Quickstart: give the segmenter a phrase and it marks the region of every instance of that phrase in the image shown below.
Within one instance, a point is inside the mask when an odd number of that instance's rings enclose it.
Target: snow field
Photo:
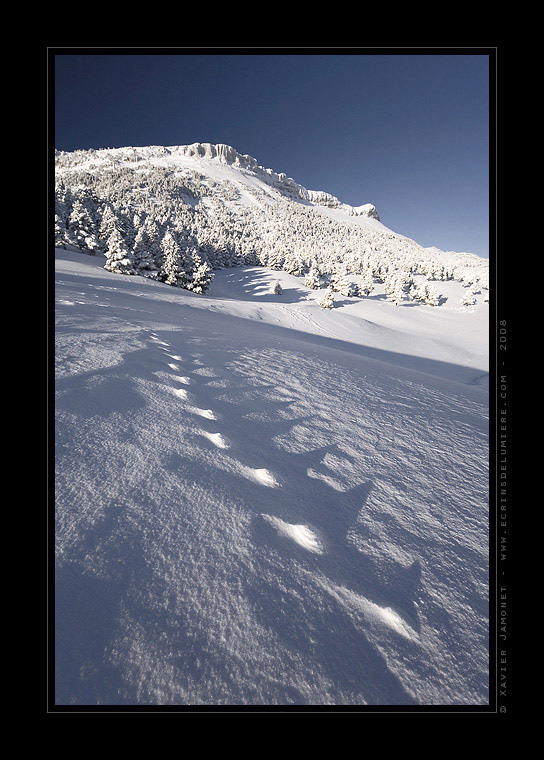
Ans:
[[[432,359],[432,345],[413,338],[419,355],[401,353],[406,332],[373,320],[360,324],[363,335],[389,335],[387,351],[343,339],[345,310],[313,314],[304,302],[264,303],[254,299],[193,296],[159,284],[102,272],[91,258],[60,252],[57,263],[56,346],[56,540],[57,702],[63,704],[482,704],[487,702],[487,393],[474,381],[485,372],[485,356],[471,365],[455,365],[453,348],[439,363]]]

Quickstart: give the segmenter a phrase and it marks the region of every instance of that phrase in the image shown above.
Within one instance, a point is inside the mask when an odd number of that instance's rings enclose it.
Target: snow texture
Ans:
[[[256,266],[218,271],[209,294],[199,295],[139,276],[124,277],[104,270],[101,259],[60,249],[56,256],[56,683],[58,705],[482,705],[488,701],[487,308],[481,301],[461,309],[461,283],[443,283],[459,296],[458,307],[396,306],[378,289],[373,299],[338,298],[332,310],[318,307],[319,290],[306,289],[303,278]],[[272,294],[274,281],[280,280],[282,297]]]

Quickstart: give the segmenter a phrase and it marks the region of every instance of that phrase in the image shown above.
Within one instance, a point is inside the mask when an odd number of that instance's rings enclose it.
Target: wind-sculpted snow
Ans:
[[[63,705],[349,705],[486,704],[488,699],[487,518],[487,393],[471,382],[482,370],[412,356],[413,365],[387,349],[369,355],[337,334],[337,314],[319,312],[321,334],[313,333],[302,315],[314,312],[293,296],[287,311],[277,302],[237,299],[236,287],[225,278],[223,295],[203,297],[139,277],[121,278],[102,269],[96,259],[59,251],[56,286],[56,701]],[[395,306],[385,303],[383,310],[398,314]]]

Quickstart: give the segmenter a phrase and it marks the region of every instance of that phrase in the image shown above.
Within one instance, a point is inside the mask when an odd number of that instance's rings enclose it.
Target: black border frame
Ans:
[[[46,59],[46,171],[47,193],[46,228],[48,250],[46,271],[47,313],[46,341],[47,351],[47,475],[46,560],[47,570],[45,614],[46,620],[46,713],[146,713],[167,712],[190,713],[339,713],[460,713],[503,714],[511,711],[511,682],[512,644],[509,617],[507,629],[502,627],[503,593],[510,603],[512,588],[510,551],[505,555],[498,555],[501,538],[508,546],[511,535],[511,514],[503,525],[498,502],[499,448],[498,436],[499,414],[499,323],[505,322],[509,332],[511,323],[500,261],[503,237],[499,232],[499,191],[498,174],[503,165],[499,159],[502,148],[500,128],[502,123],[502,45],[461,46],[285,47],[259,47],[79,46],[50,46],[46,44],[42,46]],[[54,196],[54,178],[55,92],[54,67],[55,55],[74,55],[106,54],[111,55],[205,55],[209,54],[256,55],[325,55],[329,54],[400,55],[488,55],[490,64],[489,95],[489,204],[490,320],[489,327],[490,369],[489,404],[490,414],[489,475],[489,589],[490,593],[489,648],[489,705],[332,705],[308,705],[298,706],[264,705],[56,705],[54,694],[54,347],[54,225],[52,221],[51,201]],[[500,353],[500,377],[510,380],[512,371],[510,344],[507,350]],[[512,477],[510,473],[504,493],[507,503],[511,503]],[[509,385],[509,402],[513,386]],[[507,682],[504,672],[510,674]],[[501,624],[499,632],[499,607]]]

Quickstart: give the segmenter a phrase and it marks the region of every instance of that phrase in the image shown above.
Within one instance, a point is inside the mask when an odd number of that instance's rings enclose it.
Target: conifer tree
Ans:
[[[145,223],[138,228],[132,252],[135,268],[143,273],[156,270],[153,253],[153,242],[150,229],[149,224]]]
[[[213,278],[213,273],[208,263],[203,261],[198,256],[195,261],[195,266],[193,273],[192,280],[188,288],[194,292],[201,294],[205,293],[208,289]]]
[[[431,286],[427,286],[427,297],[425,301],[426,304],[432,306],[438,306],[440,302],[440,297],[436,289]]]
[[[99,230],[99,241],[103,250],[105,250],[110,237],[114,231],[120,232],[116,217],[110,205],[106,205],[103,210]]]
[[[427,305],[435,306],[439,305],[440,298],[436,290],[431,286],[426,283],[422,283],[412,292],[412,298],[421,303]]]
[[[273,269],[282,269],[284,259],[283,255],[275,252],[272,252],[268,257],[267,263],[267,267]]]
[[[65,233],[66,231],[65,226],[58,214],[55,214],[54,235],[54,244],[56,248],[65,248]]]
[[[323,296],[318,303],[320,307],[326,309],[330,309],[334,307],[334,297],[332,287],[328,287]]]
[[[186,267],[184,266],[185,262],[180,249],[174,237],[170,231],[167,231],[164,236],[161,242],[161,248],[163,256],[162,265],[159,274],[159,279],[167,284],[172,285],[185,286],[189,280]]]
[[[320,285],[320,277],[319,270],[313,265],[307,273],[306,273],[304,282],[305,286],[311,289],[319,289]]]
[[[105,254],[107,259],[104,269],[114,273],[132,275],[136,273],[133,264],[131,255],[128,250],[127,246],[120,232],[115,227],[107,241]]]
[[[361,280],[359,284],[359,295],[366,296],[370,295],[374,288],[374,284],[372,275],[369,270],[365,270],[362,276]]]
[[[465,294],[460,303],[464,306],[471,306],[476,304],[476,301],[475,294],[472,289],[469,289]]]
[[[95,234],[95,225],[88,210],[77,198],[74,203],[72,211],[69,218],[70,237],[73,244],[82,249],[90,250],[94,252],[99,248],[98,240]]]

